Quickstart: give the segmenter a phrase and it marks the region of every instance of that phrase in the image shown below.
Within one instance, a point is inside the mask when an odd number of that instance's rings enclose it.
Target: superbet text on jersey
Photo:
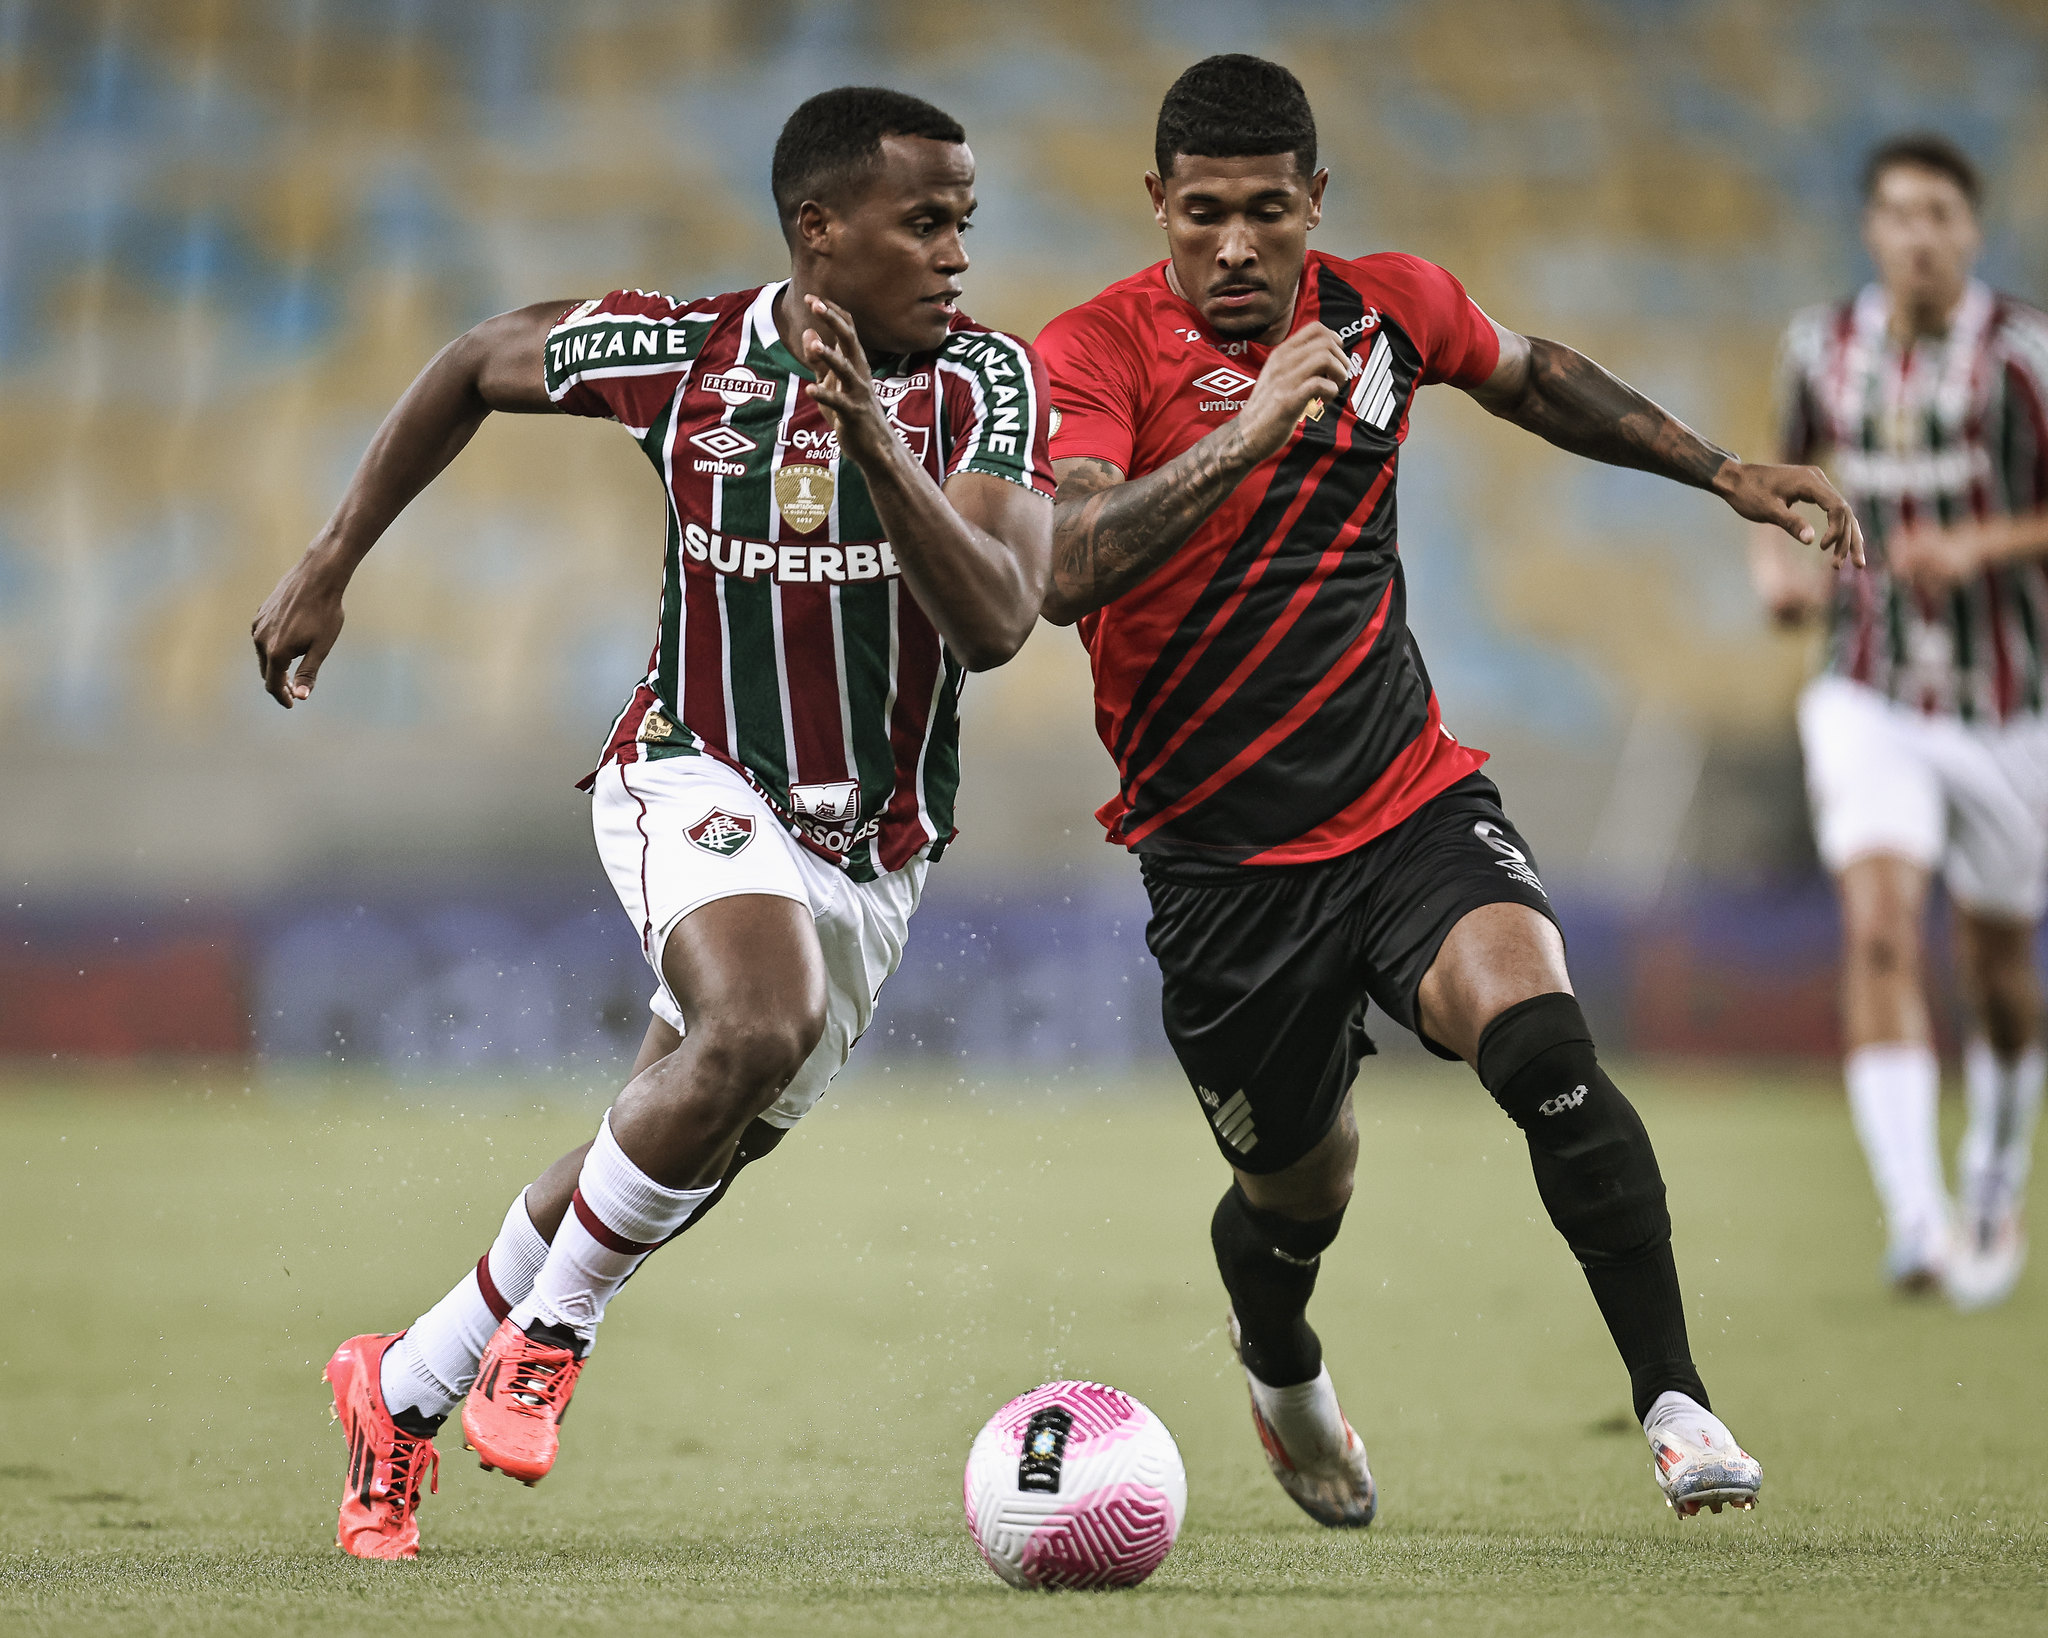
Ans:
[[[648,292],[620,291],[568,310],[546,338],[546,390],[565,411],[620,420],[661,473],[667,498],[667,540],[658,632],[647,672],[614,724],[602,762],[707,754],[743,772],[804,844],[863,881],[920,857],[937,858],[951,837],[959,765],[957,703],[965,673],[902,581],[857,463],[841,457],[836,431],[803,385],[815,378],[783,345],[773,321],[781,285],[679,303]],[[974,471],[1051,493],[1043,371],[1024,343],[956,316],[945,344],[929,353],[872,360],[875,393],[897,435],[937,482]]]
[[[1142,852],[1251,864],[1301,863],[1340,856],[1392,828],[1486,760],[1448,734],[1407,620],[1397,540],[1394,477],[1413,392],[1432,382],[1478,385],[1498,364],[1498,339],[1491,323],[1446,271],[1410,255],[1382,254],[1351,261],[1310,252],[1289,331],[1317,321],[1334,331],[1350,360],[1349,388],[1250,474],[1168,562],[1135,589],[1079,623],[1094,669],[1098,729],[1118,766],[1121,791],[1099,812],[1111,839]],[[1039,338],[1058,414],[1054,459],[1095,457],[1136,479],[1170,462],[1241,410],[1271,349],[1214,335],[1191,304],[1172,292],[1163,262],[1123,281],[1054,321]]]

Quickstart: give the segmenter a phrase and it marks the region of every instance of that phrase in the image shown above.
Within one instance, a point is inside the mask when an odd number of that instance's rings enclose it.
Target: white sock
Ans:
[[[1959,1194],[1972,1222],[1993,1222],[2021,1201],[2030,1169],[2033,1135],[2042,1102],[2044,1077],[2048,1077],[2048,1061],[2039,1047],[2030,1047],[2011,1063],[2001,1061],[1985,1041],[1973,1040],[1965,1051],[1965,1075],[1969,1120],[1959,1159]]]
[[[1857,1049],[1846,1057],[1844,1071],[1854,1124],[1885,1212],[1892,1251],[1896,1260],[1918,1264],[1939,1263],[1949,1208],[1940,1159],[1937,1118],[1939,1083],[1938,1063],[1931,1048],[1919,1043],[1881,1043]]]
[[[536,1321],[572,1330],[587,1347],[608,1302],[642,1260],[681,1227],[716,1190],[716,1184],[692,1190],[672,1190],[655,1183],[627,1157],[613,1136],[608,1112],[582,1166],[575,1194],[529,1295],[512,1308],[511,1319],[523,1328]]]
[[[1326,1363],[1316,1377],[1307,1382],[1277,1389],[1246,1373],[1262,1417],[1279,1439],[1296,1468],[1311,1475],[1347,1470],[1348,1458],[1345,1423]]]
[[[548,1245],[531,1222],[522,1191],[507,1211],[500,1230],[485,1258],[384,1353],[379,1384],[387,1407],[394,1415],[409,1408],[428,1418],[448,1415],[467,1393],[483,1351],[510,1305],[526,1296],[547,1255]]]
[[[1739,1449],[1732,1434],[1716,1416],[1688,1395],[1674,1390],[1666,1390],[1657,1397],[1642,1424],[1647,1435],[1667,1427],[1697,1443],[1720,1444]]]

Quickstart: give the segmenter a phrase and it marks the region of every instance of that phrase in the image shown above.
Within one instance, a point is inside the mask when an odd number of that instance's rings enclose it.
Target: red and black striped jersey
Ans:
[[[667,498],[666,548],[657,635],[647,671],[613,725],[602,762],[709,754],[748,776],[802,843],[863,881],[922,856],[936,859],[953,836],[959,765],[957,704],[965,673],[902,580],[857,463],[841,458],[837,433],[802,385],[815,378],[782,343],[773,318],[782,284],[684,302],[628,290],[569,308],[546,338],[547,393],[565,411],[621,421],[660,472]],[[877,395],[898,435],[940,484],[959,472],[984,473],[1051,494],[1044,371],[1024,343],[956,316],[944,345],[927,353],[871,360]]]
[[[1945,592],[1920,591],[1894,578],[1885,566],[1890,535],[1915,523],[1939,526],[2048,508],[2048,315],[1972,280],[1943,337],[1923,337],[1903,346],[1890,332],[1890,302],[1881,285],[1870,285],[1849,301],[1806,309],[1789,326],[1780,358],[1779,396],[1782,446],[1789,462],[1827,459],[1865,531],[1867,568],[1843,568],[1836,578],[1829,623],[1826,667],[1919,710],[1981,721],[2042,712],[2048,699],[2043,647],[2048,644],[2048,565],[2037,559],[1999,565]]]
[[[1097,729],[1119,767],[1120,793],[1098,812],[1112,841],[1146,852],[1259,864],[1306,862],[1344,854],[1389,829],[1486,760],[1448,733],[1407,619],[1396,533],[1395,474],[1413,392],[1434,381],[1476,386],[1496,368],[1499,342],[1491,323],[1446,271],[1410,255],[1384,254],[1351,260],[1310,252],[1290,329],[1318,321],[1335,331],[1351,360],[1351,389],[1252,473],[1168,561],[1137,587],[1079,624],[1093,664]],[[1122,281],[1053,321],[1039,337],[1055,404],[1052,456],[1100,458],[1135,479],[1170,462],[1241,410],[1270,348],[1217,336],[1167,282],[1164,262]]]

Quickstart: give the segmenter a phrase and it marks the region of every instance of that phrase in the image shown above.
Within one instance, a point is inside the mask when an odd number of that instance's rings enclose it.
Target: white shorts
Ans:
[[[2031,921],[2048,909],[2048,723],[2034,716],[1981,725],[1904,708],[1875,690],[1841,677],[1823,674],[1808,685],[1800,700],[1798,718],[1820,857],[1833,873],[1865,854],[1892,853],[1941,872],[1954,901],[1981,914]]]
[[[880,986],[898,967],[929,863],[921,859],[870,882],[857,882],[791,838],[768,804],[740,775],[712,758],[692,756],[603,766],[593,788],[593,824],[598,851],[659,983],[649,1009],[682,1033],[685,1018],[661,973],[661,955],[670,932],[684,917],[716,898],[767,893],[807,904],[813,916],[829,983],[824,1035],[798,1074],[762,1118],[777,1127],[790,1128],[815,1105],[872,1019]]]

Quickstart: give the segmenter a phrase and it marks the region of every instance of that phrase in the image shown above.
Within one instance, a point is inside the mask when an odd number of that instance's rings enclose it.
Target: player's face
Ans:
[[[1170,176],[1146,176],[1158,223],[1167,231],[1172,270],[1179,290],[1216,334],[1271,343],[1285,338],[1306,256],[1308,232],[1318,224],[1327,170],[1304,178],[1293,154],[1224,158],[1177,154]]]
[[[1981,232],[1968,198],[1950,176],[1917,165],[1899,164],[1882,171],[1864,213],[1864,238],[1882,282],[1897,305],[1945,311],[1959,298],[1965,281],[1981,247]]]
[[[830,254],[817,269],[816,292],[848,309],[864,347],[871,352],[918,352],[938,347],[946,336],[969,261],[961,241],[975,207],[973,155],[967,146],[923,138],[891,136],[883,138],[880,164],[864,191],[833,213]]]

